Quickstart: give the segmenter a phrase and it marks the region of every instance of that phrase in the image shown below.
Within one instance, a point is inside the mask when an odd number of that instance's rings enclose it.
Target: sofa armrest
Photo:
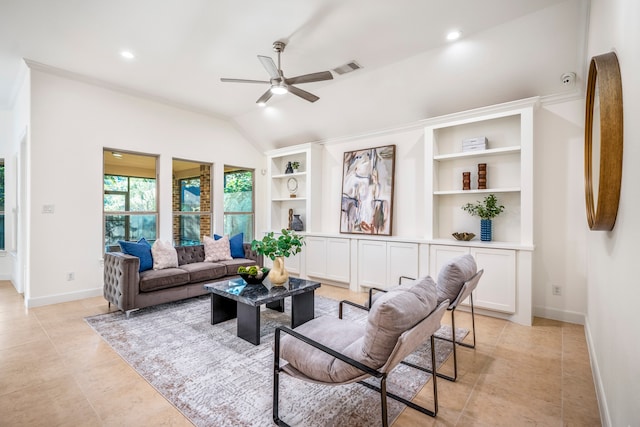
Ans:
[[[243,256],[247,259],[251,259],[255,261],[260,266],[264,266],[263,261],[263,256],[254,251],[251,246],[251,243],[243,243],[243,247],[245,256]]]
[[[122,311],[127,311],[135,308],[135,296],[138,292],[138,287],[140,278],[139,273],[140,259],[134,256],[125,254],[118,252],[106,252],[104,258],[104,281],[103,294],[105,299]]]

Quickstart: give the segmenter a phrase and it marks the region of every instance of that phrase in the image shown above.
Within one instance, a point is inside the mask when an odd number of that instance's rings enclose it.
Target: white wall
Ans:
[[[102,193],[103,147],[159,155],[159,239],[171,240],[172,182],[172,157],[214,164],[214,231],[222,233],[223,164],[228,164],[256,169],[256,195],[264,193],[259,171],[265,167],[265,158],[226,121],[191,112],[32,69],[31,89],[32,97],[31,122],[31,165],[30,170],[32,215],[30,219],[31,238],[29,242],[31,270],[28,305],[33,306],[102,294]],[[54,214],[42,214],[42,205],[54,205]],[[65,280],[69,272],[75,272],[75,281]],[[256,202],[260,219],[259,207],[265,204],[258,195]]]
[[[339,234],[341,205],[343,156],[343,152],[395,144],[396,148],[394,187],[394,203],[392,223],[392,236],[424,239],[425,231],[424,158],[424,133],[422,129],[398,131],[381,136],[375,136],[355,138],[339,142],[325,144],[323,152],[322,167],[322,181],[323,187],[321,204],[322,208],[321,217],[322,232]]]
[[[610,232],[597,231],[589,232],[587,243],[587,287],[588,293],[586,325],[600,405],[603,425],[622,426],[637,426],[640,422],[640,325],[638,305],[640,301],[640,289],[637,264],[638,244],[640,240],[640,227],[637,219],[640,208],[638,185],[640,181],[640,97],[640,25],[640,3],[636,0],[592,0],[588,51],[589,57],[615,50],[619,59],[622,78],[624,113],[624,147],[621,197],[615,229]]]
[[[586,248],[587,226],[584,214],[584,181],[583,158],[584,136],[584,99],[544,105],[535,112],[534,147],[534,250],[533,291],[534,316],[537,316],[583,324],[586,310]],[[561,286],[561,296],[552,295],[552,286]]]

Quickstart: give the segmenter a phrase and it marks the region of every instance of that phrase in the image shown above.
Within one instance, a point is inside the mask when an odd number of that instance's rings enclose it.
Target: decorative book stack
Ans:
[[[481,163],[479,164],[478,165],[478,189],[485,189],[487,188],[486,167],[486,163]]]
[[[483,136],[481,137],[477,137],[465,139],[462,142],[462,151],[464,152],[484,150],[487,148],[487,138]]]

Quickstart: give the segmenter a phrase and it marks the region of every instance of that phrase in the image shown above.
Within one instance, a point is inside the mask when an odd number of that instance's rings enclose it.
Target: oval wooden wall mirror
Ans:
[[[585,188],[587,220],[591,230],[612,230],[615,224],[619,203],[622,173],[623,137],[623,110],[621,77],[617,55],[613,52],[596,56],[591,59],[587,82],[585,136]]]

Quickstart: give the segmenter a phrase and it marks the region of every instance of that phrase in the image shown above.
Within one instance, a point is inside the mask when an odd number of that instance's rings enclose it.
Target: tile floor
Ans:
[[[8,281],[0,281],[0,426],[192,426],[190,422],[119,357],[84,321],[84,317],[109,311],[106,302],[100,297],[25,310],[22,298]],[[583,326],[536,318],[532,328],[489,317],[476,316],[477,346],[475,350],[460,347],[458,354],[458,382],[438,381],[440,409],[437,418],[433,419],[407,408],[394,423],[394,427],[439,425],[448,426],[600,426],[600,421]],[[317,293],[331,298],[364,301],[365,295],[330,286],[322,286]],[[431,382],[415,398],[421,403],[431,407]],[[457,326],[470,327],[470,315],[458,312]],[[449,360],[443,369],[452,369]]]

